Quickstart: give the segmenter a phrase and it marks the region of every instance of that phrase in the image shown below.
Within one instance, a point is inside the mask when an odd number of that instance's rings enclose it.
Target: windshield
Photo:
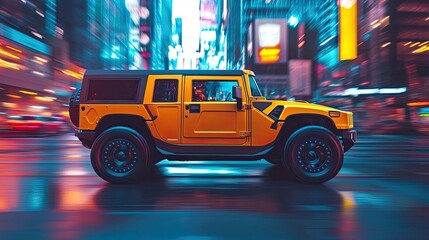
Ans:
[[[258,85],[257,84],[256,80],[254,76],[249,75],[249,80],[251,91],[251,95],[255,97],[260,96],[262,96],[262,94],[260,90]]]

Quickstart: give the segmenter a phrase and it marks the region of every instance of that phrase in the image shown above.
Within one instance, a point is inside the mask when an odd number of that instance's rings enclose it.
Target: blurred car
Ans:
[[[39,134],[48,133],[54,134],[58,133],[62,133],[68,131],[68,124],[60,118],[56,117],[32,116],[10,116],[6,122],[10,130],[15,132],[36,133],[41,133]]]

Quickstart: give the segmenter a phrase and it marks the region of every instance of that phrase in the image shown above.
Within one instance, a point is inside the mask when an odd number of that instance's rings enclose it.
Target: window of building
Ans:
[[[238,86],[238,82],[231,80],[214,81],[198,80],[193,80],[192,83],[193,93],[192,97],[192,101],[236,101],[232,97],[232,90],[233,86]]]
[[[178,100],[178,80],[174,79],[160,79],[155,81],[155,84],[153,98],[152,102],[177,102]]]

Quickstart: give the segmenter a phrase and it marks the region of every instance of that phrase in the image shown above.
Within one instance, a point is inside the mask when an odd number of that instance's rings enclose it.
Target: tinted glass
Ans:
[[[249,74],[249,79],[251,91],[251,95],[255,97],[260,96],[262,96],[262,94],[256,82],[256,80],[254,76],[250,76]]]
[[[156,80],[155,83],[153,98],[152,102],[177,102],[178,96],[178,80]]]
[[[192,82],[193,92],[192,101],[236,101],[232,97],[232,86],[238,86],[237,81],[205,81],[195,80]]]
[[[139,83],[139,79],[133,80],[100,80],[90,80],[88,95],[88,100],[129,100],[127,101],[137,100],[137,94]]]

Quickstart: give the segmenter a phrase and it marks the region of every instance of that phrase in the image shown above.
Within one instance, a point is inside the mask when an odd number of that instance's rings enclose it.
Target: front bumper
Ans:
[[[344,152],[347,152],[357,141],[357,131],[355,130],[347,130],[342,132],[342,141],[344,148]]]
[[[92,145],[95,139],[96,134],[95,131],[89,131],[75,130],[75,136],[83,143],[81,144],[87,148],[91,148]]]

